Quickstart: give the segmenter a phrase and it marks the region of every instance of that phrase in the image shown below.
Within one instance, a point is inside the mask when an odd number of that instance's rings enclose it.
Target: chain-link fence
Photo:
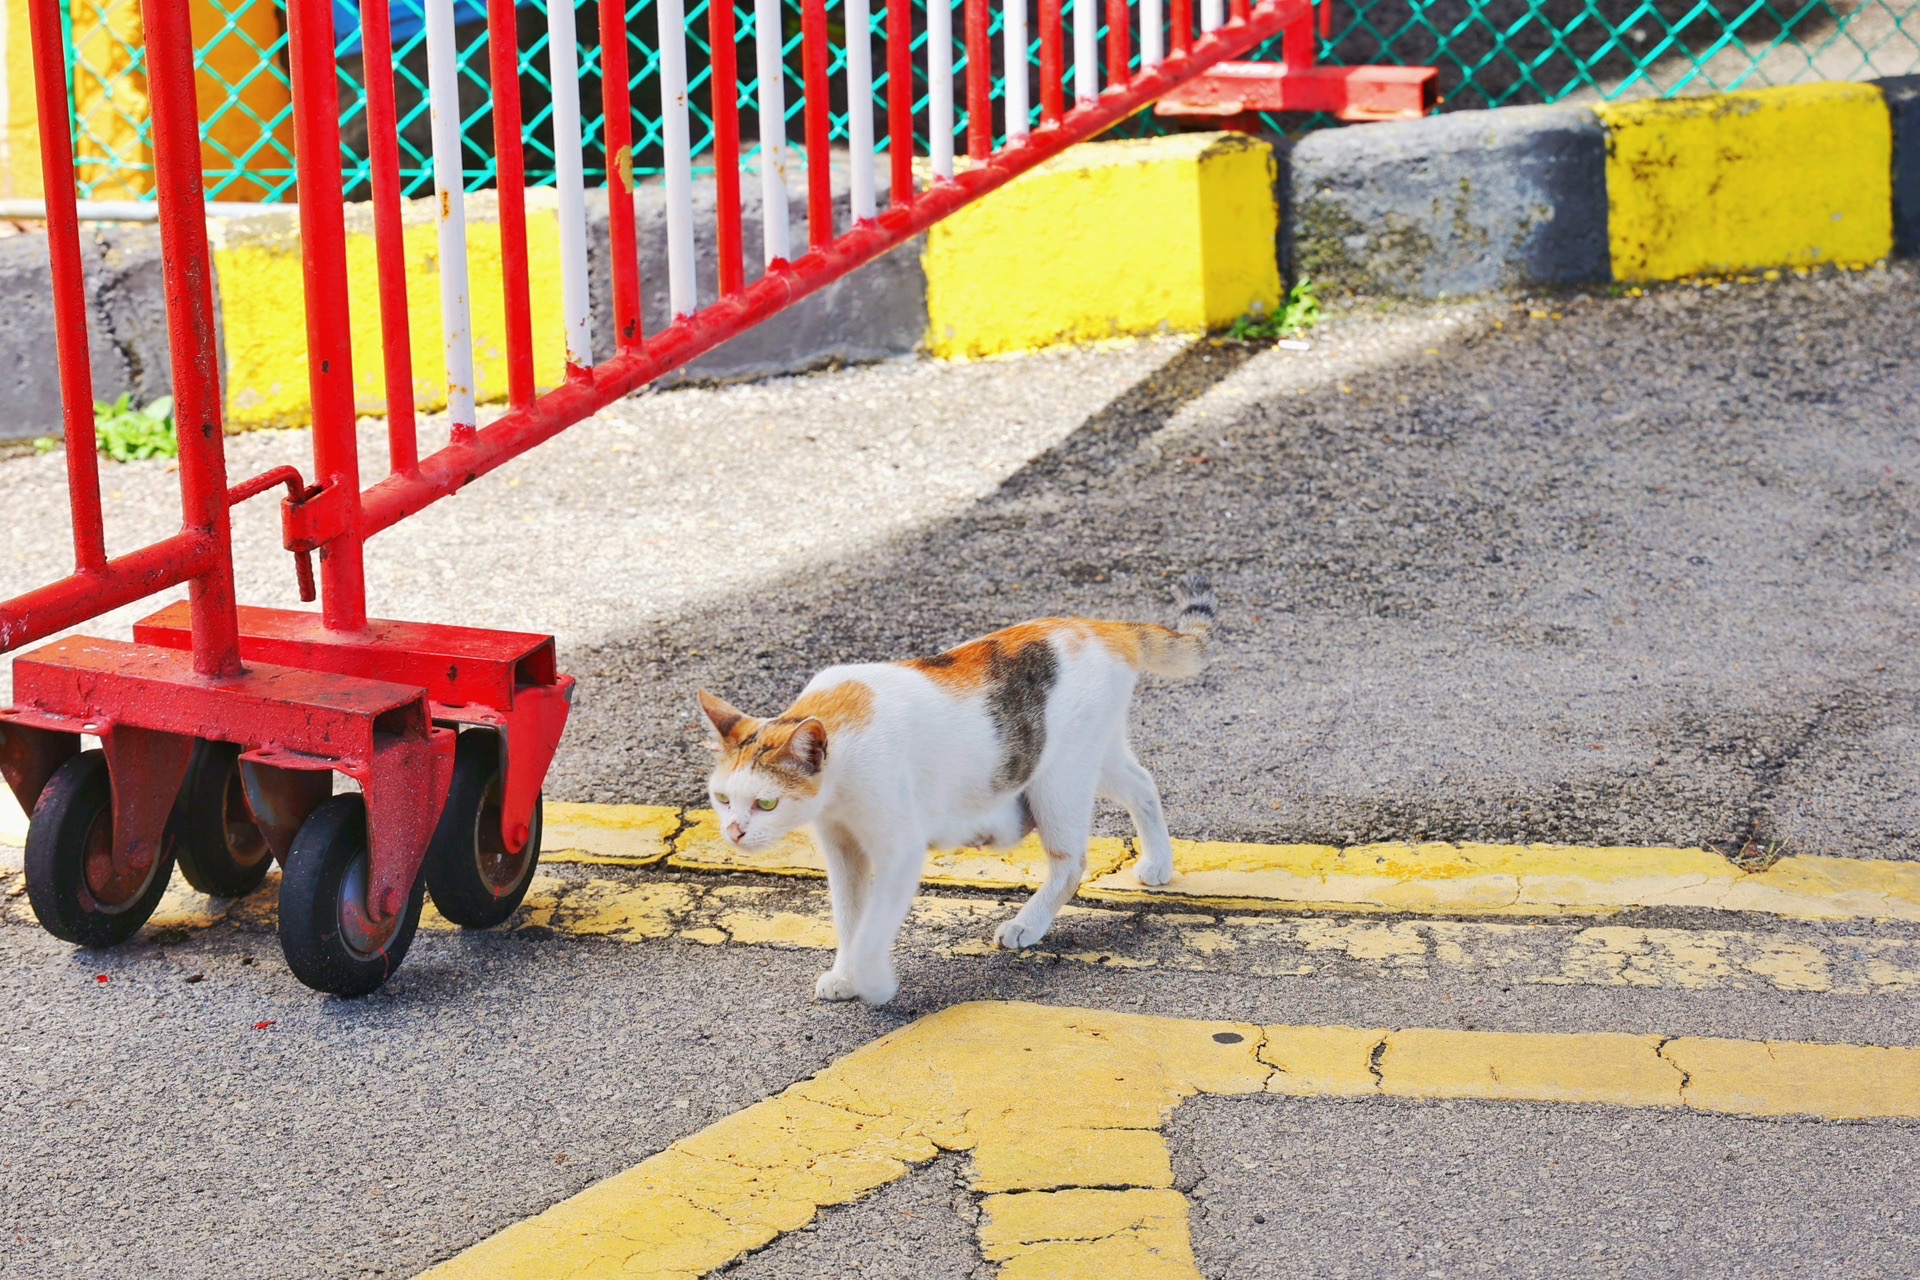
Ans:
[[[1920,72],[1920,0],[1326,0],[1334,5],[1331,39],[1323,40],[1322,61],[1349,65],[1386,63],[1437,66],[1446,109],[1696,93],[1813,80],[1863,79]],[[290,200],[294,185],[285,10],[276,0],[191,0],[201,76],[200,95],[208,195],[225,200]],[[152,190],[139,0],[67,0],[74,122],[82,195],[98,199],[138,198]],[[425,49],[419,0],[394,0],[393,13],[402,177],[407,195],[432,189]],[[474,0],[462,0],[459,59],[467,183],[476,190],[494,184],[487,35]],[[527,174],[533,184],[553,181],[545,1],[523,2],[518,11],[522,97],[528,126]],[[627,0],[637,173],[658,172],[661,140],[653,0]],[[357,4],[336,0],[344,168],[349,199],[366,199],[369,188]],[[589,184],[603,180],[597,0],[577,0]],[[695,154],[711,146],[711,89],[706,54],[707,0],[687,5]],[[800,0],[785,0],[789,133],[798,136]],[[757,94],[750,78],[742,86],[742,129],[758,136]],[[751,3],[735,8],[742,46],[756,38]],[[1269,122],[1278,132],[1296,132],[1326,121],[1279,118]],[[1128,132],[1154,132],[1164,125],[1148,113],[1127,122]],[[835,21],[834,85],[840,88],[844,33]],[[914,0],[915,49],[924,41],[925,0]],[[844,141],[848,120],[843,97],[833,113],[834,138]],[[995,66],[995,111],[1003,92],[1005,67]],[[890,86],[877,74],[875,96],[884,105]],[[925,121],[924,86],[916,86],[918,118]],[[1037,39],[1024,74],[1037,76]]]

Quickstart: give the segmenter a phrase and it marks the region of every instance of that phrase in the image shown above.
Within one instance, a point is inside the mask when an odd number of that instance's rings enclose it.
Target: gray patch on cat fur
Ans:
[[[994,780],[997,790],[1023,786],[1032,778],[1045,743],[1045,716],[1049,695],[1058,673],[1058,661],[1051,642],[1030,643],[1009,656],[997,645],[990,660],[987,708],[1001,740],[1002,758]]]

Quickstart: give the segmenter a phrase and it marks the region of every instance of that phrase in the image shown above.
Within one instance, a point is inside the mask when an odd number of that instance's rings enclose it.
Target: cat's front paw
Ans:
[[[1017,917],[1003,923],[996,928],[992,939],[996,946],[1017,951],[1038,943],[1046,932],[1046,927],[1023,923]]]
[[[1145,886],[1155,887],[1167,884],[1172,879],[1174,872],[1171,856],[1160,858],[1151,858],[1143,856],[1135,864],[1134,873],[1138,881]]]
[[[823,1001],[847,1001],[859,998],[859,994],[851,980],[837,970],[831,970],[820,975],[816,981],[815,992],[816,998]]]
[[[889,974],[861,981],[835,970],[831,970],[820,975],[816,982],[816,998],[823,1001],[849,1001],[858,999],[873,1005],[885,1005],[897,994],[898,982]]]

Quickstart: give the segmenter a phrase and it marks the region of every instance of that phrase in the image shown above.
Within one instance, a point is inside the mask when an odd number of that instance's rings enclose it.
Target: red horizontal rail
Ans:
[[[1207,68],[1244,53],[1310,11],[1307,0],[1272,0],[1253,7],[1247,19],[1230,23],[1194,41],[1187,53],[1169,56],[1160,67],[1141,71],[1121,88],[1113,89],[969,168],[815,248],[797,260],[770,271],[746,289],[670,325],[635,351],[623,352],[521,410],[511,411],[470,439],[457,441],[422,461],[417,475],[392,475],[365,491],[359,530],[364,538],[387,529],[670,371],[680,367],[929,228],[935,222],[1075,144],[1100,133]]]
[[[11,650],[47,637],[95,617],[211,572],[219,562],[215,540],[203,531],[185,531],[109,561],[96,571],[80,572],[0,604],[0,651]]]

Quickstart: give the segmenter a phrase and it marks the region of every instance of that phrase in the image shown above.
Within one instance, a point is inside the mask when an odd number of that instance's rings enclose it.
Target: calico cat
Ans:
[[[888,1002],[897,990],[891,948],[914,899],[929,847],[1011,847],[1037,828],[1048,859],[1046,883],[993,935],[997,945],[1017,949],[1038,943],[1083,876],[1096,794],[1126,807],[1141,841],[1136,876],[1147,885],[1165,884],[1173,874],[1172,851],[1156,785],[1130,750],[1125,719],[1141,671],[1179,679],[1202,669],[1214,626],[1214,598],[1206,579],[1193,574],[1177,584],[1178,617],[1173,627],[1058,617],[1025,622],[922,660],[834,666],[817,674],[785,713],[757,720],[703,690],[699,694],[718,758],[708,786],[726,839],[747,851],[767,847],[798,827],[809,826],[825,858],[839,948],[832,966],[815,984],[819,999]]]

